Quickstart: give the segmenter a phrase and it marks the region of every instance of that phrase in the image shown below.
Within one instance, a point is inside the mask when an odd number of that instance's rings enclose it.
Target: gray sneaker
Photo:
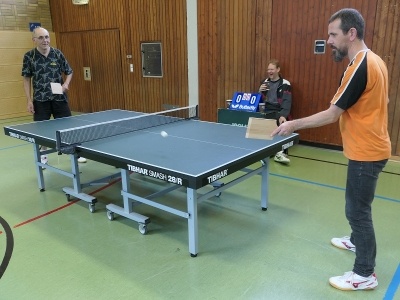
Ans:
[[[41,155],[41,163],[44,164],[48,164],[48,159],[47,155]]]
[[[48,164],[48,159],[47,155],[41,155],[41,163],[44,164]],[[43,166],[41,167],[43,171],[44,170],[47,168]]]
[[[290,163],[290,159],[286,156],[287,155],[282,152],[284,151],[281,151],[277,153],[276,154],[274,158],[274,161],[281,163],[287,164]]]
[[[86,158],[82,157],[80,157],[76,160],[80,163],[86,163],[87,162]]]

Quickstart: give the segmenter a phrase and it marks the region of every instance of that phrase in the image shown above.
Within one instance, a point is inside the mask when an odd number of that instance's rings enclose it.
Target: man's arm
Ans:
[[[25,93],[27,100],[27,111],[31,113],[34,113],[34,108],[32,100],[31,91],[31,77],[28,77],[24,76],[23,79],[23,84]]]
[[[292,98],[291,87],[287,85],[285,90],[282,95],[282,99],[280,104],[281,108],[279,115],[279,119],[278,120],[279,124],[280,124],[287,121],[287,119],[290,114],[292,103]]]
[[[289,135],[297,130],[309,128],[313,128],[322,126],[336,122],[344,111],[344,110],[340,108],[335,105],[331,105],[327,110],[320,112],[305,118],[293,120],[294,121],[288,121],[283,123],[276,129],[272,132],[272,136],[278,135],[285,136]]]
[[[67,74],[64,84],[62,86],[63,92],[67,91],[69,88],[69,84],[72,78],[72,74],[74,74],[72,73],[68,75]]]

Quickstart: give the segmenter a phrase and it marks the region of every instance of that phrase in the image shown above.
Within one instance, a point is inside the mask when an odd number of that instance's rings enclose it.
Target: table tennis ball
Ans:
[[[166,137],[168,136],[167,132],[163,131],[161,131],[161,136],[165,138]]]

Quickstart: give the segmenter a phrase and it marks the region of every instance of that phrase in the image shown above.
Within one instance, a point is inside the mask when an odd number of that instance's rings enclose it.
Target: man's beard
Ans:
[[[333,52],[332,50],[332,55],[335,62],[340,62],[348,55],[348,51],[347,49],[341,50],[334,48]]]

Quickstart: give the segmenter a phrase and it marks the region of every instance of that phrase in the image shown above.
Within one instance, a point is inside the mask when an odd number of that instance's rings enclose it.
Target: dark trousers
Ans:
[[[35,112],[33,116],[33,121],[38,121],[49,120],[52,115],[54,119],[58,118],[67,117],[71,116],[71,112],[67,101],[34,101],[33,103]]]
[[[356,257],[353,269],[353,272],[361,276],[366,277],[370,276],[374,271],[376,255],[376,241],[372,218],[371,205],[374,199],[378,176],[388,161],[386,160],[371,162],[366,162],[349,160],[347,174],[347,180],[345,196],[346,201],[345,206],[345,214],[352,230],[350,241],[356,246]]]

